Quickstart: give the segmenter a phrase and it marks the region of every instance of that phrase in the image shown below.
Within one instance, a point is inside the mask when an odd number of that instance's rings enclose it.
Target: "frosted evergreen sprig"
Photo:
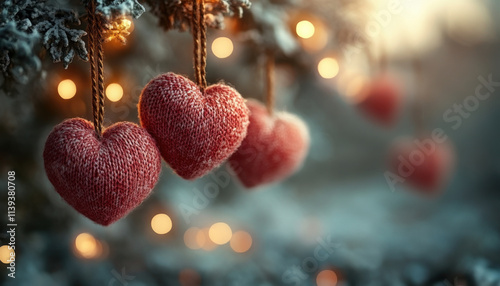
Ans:
[[[82,37],[86,35],[86,32],[78,29],[70,28],[73,25],[79,25],[81,24],[76,13],[71,10],[63,9],[59,9],[55,10],[47,9],[47,17],[37,23],[34,28],[42,35],[42,43],[44,47],[49,53],[54,62],[63,62],[65,69],[71,63],[75,55],[86,61],[87,59],[87,51],[85,47],[85,43]]]
[[[39,35],[36,31],[32,32],[28,32],[25,28],[30,26],[26,20],[19,23],[19,24],[13,21],[8,22],[0,27],[0,69],[4,78],[10,78],[19,83],[26,84],[29,80],[31,72],[40,70],[41,63],[35,52],[34,47],[39,39]]]
[[[41,62],[39,56],[40,45],[44,47],[54,62],[62,62],[66,69],[76,56],[87,61],[87,51],[85,42],[83,38],[87,33],[80,27],[81,23],[78,13],[69,9],[59,8],[54,5],[50,5],[52,1],[42,0],[6,0],[0,2],[0,70],[2,77],[0,83],[3,87],[9,79],[21,84],[26,84],[34,73],[39,72],[41,68]],[[136,0],[97,0],[97,10],[106,20],[105,27],[112,28],[117,26],[112,24],[117,20],[129,17],[138,18],[146,9]],[[128,31],[117,31],[113,30],[111,34],[123,41]],[[87,5],[89,0],[82,0],[71,4],[78,5]]]
[[[0,59],[0,68],[4,77],[13,79],[17,83],[26,84],[32,74],[40,70],[41,66],[38,56],[40,42],[55,62],[62,61],[66,68],[76,55],[85,60],[87,53],[82,37],[86,34],[82,30],[72,27],[80,24],[77,14],[70,10],[57,8],[47,5],[47,1],[13,0],[7,0],[0,4],[0,48],[1,52]]]
[[[119,18],[123,17],[127,17],[138,18],[145,12],[145,8],[136,0],[97,0],[96,11],[105,17],[108,21],[112,22]],[[88,3],[88,0],[84,2]]]
[[[176,29],[181,31],[185,31],[190,27],[192,10],[192,0],[144,0],[151,8],[151,13],[155,15],[159,20],[159,25],[166,30]],[[219,29],[224,29],[224,17],[229,16],[242,17],[244,10],[250,8],[251,4],[250,0],[217,0],[215,1],[207,1],[205,5],[205,20],[208,27]]]

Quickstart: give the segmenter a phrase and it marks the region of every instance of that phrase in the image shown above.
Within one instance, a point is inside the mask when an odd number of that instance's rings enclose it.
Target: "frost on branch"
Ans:
[[[66,67],[76,54],[84,60],[87,53],[82,38],[86,32],[68,27],[80,24],[77,14],[69,10],[55,8],[47,5],[47,1],[13,0],[7,0],[0,3],[0,68],[4,77],[13,79],[17,83],[26,84],[33,73],[39,71],[41,66],[40,60],[37,56],[38,44],[41,42],[55,62],[62,61]]]
[[[42,35],[42,44],[51,56],[54,62],[63,62],[65,69],[71,63],[75,55],[87,61],[87,52],[85,47],[85,43],[82,38],[87,33],[84,31],[68,27],[71,25],[81,25],[76,13],[70,10],[63,9],[51,10],[47,9],[45,19],[41,20],[35,25],[35,29]]]
[[[159,25],[166,30],[175,29],[182,31],[186,30],[190,27],[192,10],[192,0],[144,0],[151,8],[151,13],[159,18]],[[244,9],[249,9],[252,3],[248,0],[217,0],[215,1],[207,1],[205,4],[205,20],[208,27],[219,29],[224,29],[224,16],[233,16],[242,17]]]
[[[85,42],[83,38],[87,33],[82,29],[78,14],[70,9],[59,8],[62,4],[49,0],[0,0],[0,69],[1,73],[0,84],[4,87],[12,81],[22,84],[26,84],[34,73],[40,71],[41,63],[38,57],[38,52],[41,45],[45,48],[54,62],[62,62],[66,68],[76,56],[87,61],[87,51]],[[123,41],[128,32],[122,28],[123,20],[127,17],[139,17],[145,10],[143,6],[139,4],[137,0],[97,0],[97,12],[104,16],[107,21],[106,28],[111,31],[111,35]],[[84,10],[89,0],[74,0],[66,3],[74,9]]]
[[[29,1],[19,1],[16,6],[10,1],[6,1],[0,4],[0,69],[4,78],[10,78],[19,83],[24,84],[28,82],[30,72],[39,70],[41,65],[34,49],[35,44],[39,39],[39,35],[36,30],[32,30],[32,24],[29,19],[21,19],[15,18],[21,10],[28,6]]]
[[[127,17],[131,17],[136,18],[140,17],[145,11],[144,7],[136,0],[97,0],[97,5],[96,9],[98,13],[102,14],[110,22],[112,22],[119,18]],[[86,5],[89,1],[87,0]]]

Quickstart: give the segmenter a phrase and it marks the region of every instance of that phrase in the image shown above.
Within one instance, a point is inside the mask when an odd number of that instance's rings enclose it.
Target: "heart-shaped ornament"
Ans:
[[[397,81],[388,75],[382,75],[374,79],[363,88],[357,99],[357,107],[370,118],[374,121],[388,127],[393,125],[399,113],[402,101],[401,90]]]
[[[45,168],[48,178],[62,198],[80,213],[97,223],[106,226],[116,221],[127,214],[141,203],[148,196],[158,180],[161,169],[161,157],[154,140],[144,129],[130,122],[116,123],[105,130],[100,138],[96,135],[92,123],[79,117],[65,121],[56,126],[48,136],[43,153]]]
[[[166,73],[150,81],[142,92],[139,102],[139,115],[141,123],[156,140],[163,158],[178,175],[185,179],[193,180],[206,174],[219,165],[235,152],[245,137],[249,121],[247,108],[244,100],[236,90],[226,85],[218,84],[210,86],[202,93],[197,85],[185,77],[171,73]]]
[[[396,180],[392,181],[392,184],[400,183],[405,183],[416,188],[420,193],[428,195],[437,195],[447,182],[452,172],[455,160],[455,154],[452,145],[448,142],[439,142],[430,137],[411,140],[407,138],[397,140],[392,149],[390,160],[391,168],[393,173],[400,177]]]
[[[250,110],[250,123],[248,127],[247,135],[240,147],[229,159],[230,166],[245,187],[250,188],[282,180],[294,173],[302,164],[306,156],[309,146],[309,136],[308,129],[304,122],[296,116],[286,112],[279,112],[271,115],[264,105],[254,100],[248,100],[247,105]]]

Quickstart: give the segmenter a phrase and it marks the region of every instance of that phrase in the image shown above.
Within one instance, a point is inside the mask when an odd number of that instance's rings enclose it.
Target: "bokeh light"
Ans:
[[[231,239],[230,241],[230,245],[234,252],[241,253],[247,252],[251,247],[252,245],[252,238],[250,234],[248,232],[244,231],[238,231],[233,234]]]
[[[76,84],[71,80],[69,79],[65,79],[60,82],[58,86],[58,93],[61,98],[65,99],[69,99],[73,98],[76,94],[77,90]]]
[[[8,249],[8,245],[4,245],[0,247],[0,261],[5,264],[9,264],[11,262],[7,261],[10,259],[11,255],[11,253],[14,253],[13,255],[15,258],[15,253],[14,250],[10,250]]]
[[[219,222],[212,225],[209,230],[209,236],[210,240],[216,244],[221,245],[225,244],[230,241],[232,236],[232,231],[228,224],[221,222]]]
[[[213,242],[209,237],[209,228],[204,228],[199,231],[197,235],[197,242],[203,250],[207,251],[211,251],[215,249],[218,245]]]
[[[331,270],[324,270],[320,272],[319,272],[316,278],[316,280],[317,286],[336,286],[338,281],[338,278],[335,272]]]
[[[299,22],[298,22],[296,26],[296,32],[298,36],[304,39],[308,39],[312,37],[315,33],[315,27],[310,21],[304,20]]]
[[[123,89],[120,84],[116,83],[112,83],[108,85],[106,89],[106,95],[109,100],[113,102],[116,102],[120,100],[123,96]]]
[[[157,214],[152,218],[151,223],[151,227],[155,233],[160,234],[167,234],[172,228],[172,221],[170,217],[168,215],[164,214]]]
[[[232,40],[226,37],[219,37],[214,40],[212,44],[212,51],[215,56],[222,59],[225,58],[229,57],[233,52],[234,48]]]
[[[325,58],[324,58],[319,62],[318,67],[318,71],[321,77],[326,78],[324,79],[329,79],[333,78],[337,76],[339,72],[339,65],[336,59],[329,57]]]
[[[87,233],[81,233],[76,237],[75,242],[75,248],[78,254],[82,257],[88,259],[96,258],[100,253],[100,249],[102,250],[98,243],[98,242],[91,234]]]
[[[205,230],[203,229],[201,229],[196,233],[195,240],[198,247],[199,248],[203,248],[203,247],[209,239]]]
[[[198,233],[200,230],[199,228],[195,227],[190,227],[184,234],[184,242],[187,247],[194,250],[199,249],[202,247],[202,246],[198,244],[197,237]]]
[[[329,39],[329,32],[327,27],[320,21],[313,21],[314,29],[315,29],[314,34],[310,37],[306,39],[301,39],[301,44],[305,50],[312,53],[317,52],[323,50],[327,46]]]

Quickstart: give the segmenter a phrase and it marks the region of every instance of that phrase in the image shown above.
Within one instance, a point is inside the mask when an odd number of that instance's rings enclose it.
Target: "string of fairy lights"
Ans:
[[[196,250],[212,251],[218,247],[229,245],[229,248],[236,253],[246,253],[252,248],[252,237],[247,231],[241,230],[234,232],[228,224],[223,222],[217,222],[206,228],[191,227],[185,231],[183,237],[184,243],[189,249]],[[94,237],[92,234],[83,232],[77,235],[74,240],[73,251],[76,256],[85,259],[101,259],[106,257],[108,253],[108,247],[106,243]],[[152,217],[150,226],[153,233],[160,236],[167,236],[172,230],[174,226],[170,217],[166,214],[162,213],[158,213]]]
[[[234,231],[226,222],[217,222],[207,227],[191,227],[183,232],[183,242],[188,249],[209,252],[224,246],[237,254],[242,254],[250,252],[253,246],[253,236],[243,229]],[[295,22],[295,33],[306,51],[316,51],[326,48],[328,37],[325,26],[313,19],[300,19]],[[82,232],[73,237],[72,251],[76,257],[85,260],[95,260],[107,258],[109,252],[109,247],[106,241],[98,239],[92,233]],[[157,213],[151,217],[150,227],[153,234],[162,237],[173,236],[172,230],[176,227],[170,216],[164,213]],[[222,36],[214,39],[210,45],[212,54],[219,59],[228,59],[234,52],[236,47],[229,37]],[[339,73],[340,67],[336,57],[324,57],[317,62],[317,73],[324,79],[334,79]],[[74,99],[78,92],[77,79],[65,78],[57,82],[57,95],[64,100]],[[133,22],[127,19],[120,19],[111,29],[108,40],[115,39],[123,42],[123,36],[131,32],[134,27]],[[325,269],[317,273],[316,280],[317,286],[336,286],[338,279],[337,274],[332,269]],[[106,98],[112,102],[118,102],[124,98],[124,90],[120,82],[115,81],[107,85],[105,89]],[[194,269],[184,269],[178,274],[181,285],[183,280],[188,279],[192,282],[194,277],[198,277],[199,286],[201,282],[199,274]],[[15,255],[14,250],[9,250],[7,245],[2,245],[0,249],[0,261],[7,265],[10,255]]]

